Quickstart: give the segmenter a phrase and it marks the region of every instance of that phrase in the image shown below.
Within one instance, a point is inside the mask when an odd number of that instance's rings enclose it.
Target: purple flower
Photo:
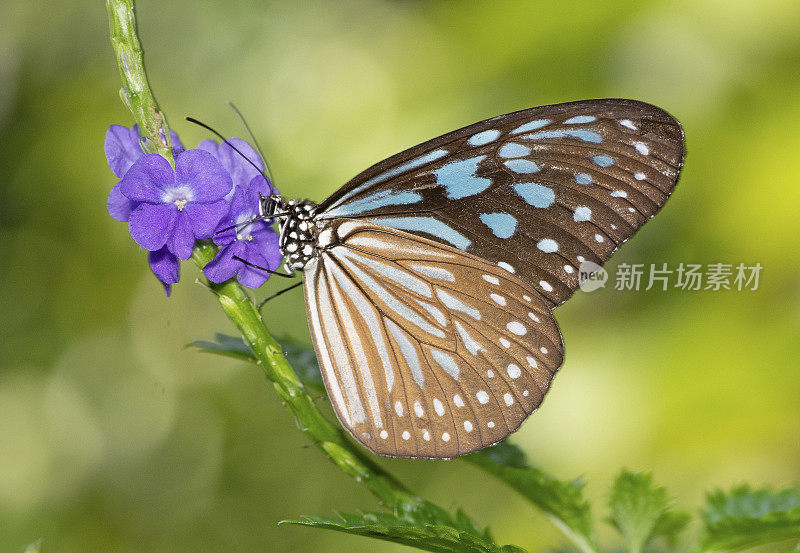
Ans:
[[[279,267],[282,258],[278,246],[278,235],[267,222],[257,221],[245,226],[221,232],[224,228],[249,222],[258,215],[259,194],[267,195],[274,192],[270,184],[263,176],[258,175],[251,180],[248,185],[236,187],[228,214],[219,224],[213,241],[221,247],[216,257],[204,267],[203,271],[206,277],[213,282],[220,283],[235,277],[243,285],[252,288],[258,288],[269,278],[270,273],[252,266],[253,265],[273,271]],[[250,265],[244,263],[236,258],[245,259]]]
[[[140,145],[140,137],[137,124],[130,128],[118,125],[111,125],[106,134],[104,144],[104,150],[109,167],[117,177],[122,178],[135,161],[144,155]],[[118,182],[110,192],[107,203],[107,208],[110,215],[118,221],[127,222],[131,211],[138,205],[121,194]],[[175,131],[170,131],[174,155],[183,151],[184,147]]]
[[[170,252],[181,259],[189,259],[195,240],[211,236],[219,221],[228,212],[228,205],[224,198],[232,188],[231,178],[215,157],[203,150],[191,149],[177,154],[174,169],[162,156],[155,154],[144,155],[133,164],[120,181],[119,190],[123,196],[138,204],[130,213],[129,226],[131,235],[138,244],[150,251],[160,251],[165,245]]]
[[[253,178],[262,174],[264,167],[263,161],[257,152],[244,140],[237,138],[231,138],[218,145],[214,140],[205,140],[199,143],[197,148],[208,152],[214,155],[231,176],[234,187],[247,187]],[[234,193],[232,189],[226,199],[230,199]],[[231,145],[239,151],[234,150]],[[252,161],[252,165],[248,160]]]
[[[179,278],[179,259],[174,255],[165,246],[157,251],[151,251],[148,256],[150,266],[152,271],[158,279],[164,286],[167,298],[171,292],[171,285],[178,282]]]

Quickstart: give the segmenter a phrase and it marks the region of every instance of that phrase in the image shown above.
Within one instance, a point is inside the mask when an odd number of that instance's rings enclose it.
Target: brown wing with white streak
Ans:
[[[557,325],[543,297],[530,286],[506,270],[457,249],[401,231],[362,221],[342,220],[332,222],[320,233],[321,254],[305,267],[304,284],[310,328],[328,393],[341,423],[361,443],[378,455],[419,458],[450,458],[473,452],[506,438],[539,406],[563,358],[563,345]]]

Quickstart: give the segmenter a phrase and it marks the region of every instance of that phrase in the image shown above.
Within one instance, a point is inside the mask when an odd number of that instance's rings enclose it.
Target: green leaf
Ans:
[[[549,516],[555,525],[584,553],[593,553],[597,551],[596,539],[594,535],[590,506],[583,496],[584,482],[580,479],[565,481],[556,479],[543,471],[527,464],[524,453],[517,447],[506,441],[464,458],[500,479],[523,495],[530,502]]]
[[[752,490],[747,486],[740,486],[727,493],[721,491],[713,492],[707,496],[707,505],[701,512],[704,524],[700,545],[702,551],[712,551],[736,549],[787,539],[800,539],[800,494],[797,489],[789,488],[776,492],[769,488]]]
[[[610,522],[622,535],[630,553],[640,553],[649,542],[660,535],[672,542],[689,521],[688,514],[670,510],[670,499],[665,488],[654,486],[651,474],[633,473],[623,470],[614,482],[609,501],[611,512]]]
[[[42,539],[40,539],[35,542],[29,545],[26,549],[24,553],[40,553],[41,551],[41,547]]]
[[[498,546],[487,534],[475,533],[473,528],[465,528],[421,520],[403,513],[399,516],[385,513],[368,512],[357,514],[337,514],[337,518],[307,516],[302,520],[291,520],[282,522],[332,530],[389,541],[436,553],[526,553],[523,549],[512,545]]]
[[[196,340],[189,343],[184,347],[191,347],[199,349],[202,352],[215,354],[255,363],[257,360],[243,338],[216,333],[213,341],[201,340]]]
[[[279,339],[284,355],[297,374],[301,381],[315,393],[324,394],[325,390],[316,357],[313,347],[292,338],[286,337]],[[185,346],[199,349],[202,352],[215,354],[240,360],[258,363],[256,358],[244,340],[240,337],[233,336],[217,333],[212,341],[204,340],[195,340]]]
[[[665,538],[670,545],[674,545],[679,535],[691,520],[691,515],[683,511],[671,510],[663,513],[657,522],[651,536],[651,540],[660,537]]]

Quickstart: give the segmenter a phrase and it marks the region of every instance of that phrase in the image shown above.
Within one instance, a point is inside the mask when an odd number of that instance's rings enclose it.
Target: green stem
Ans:
[[[109,21],[111,42],[115,52],[123,86],[119,93],[123,102],[129,108],[138,124],[140,135],[145,139],[143,146],[146,152],[160,154],[174,165],[169,128],[165,117],[159,108],[149,85],[144,66],[143,53],[137,32],[135,15],[134,0],[106,0]]]
[[[295,417],[302,432],[337,465],[346,473],[363,483],[387,506],[393,506],[399,502],[418,504],[420,500],[412,495],[396,480],[373,462],[350,442],[341,428],[330,423],[317,408],[311,396],[284,357],[280,345],[268,332],[258,310],[240,285],[232,280],[221,284],[208,283],[209,287],[217,296],[223,309],[233,323],[241,332],[276,391]],[[208,244],[198,244],[194,251],[193,258],[200,268],[212,260],[217,250],[215,246]]]
[[[209,288],[215,293],[223,309],[233,323],[241,332],[276,391],[295,417],[302,432],[342,470],[364,484],[384,504],[392,508],[400,504],[411,507],[422,505],[423,501],[413,495],[393,477],[378,466],[349,440],[341,428],[330,423],[317,408],[308,392],[282,354],[281,347],[268,332],[257,309],[240,285],[233,280],[220,284],[208,283]],[[107,0],[111,39],[116,53],[123,84],[121,95],[140,127],[140,134],[147,139],[152,150],[173,162],[168,129],[165,118],[160,110],[150,89],[143,62],[143,53],[137,34],[133,0]],[[193,254],[194,260],[201,268],[215,257],[217,247],[209,243],[198,243]]]

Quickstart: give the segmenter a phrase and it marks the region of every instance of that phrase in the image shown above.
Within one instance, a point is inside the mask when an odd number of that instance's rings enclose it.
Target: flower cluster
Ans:
[[[117,221],[128,222],[130,234],[137,243],[149,252],[149,263],[154,274],[164,285],[167,297],[179,277],[179,261],[188,259],[197,240],[211,238],[220,248],[218,254],[202,271],[211,282],[220,283],[235,277],[241,284],[253,288],[261,286],[281,262],[277,233],[264,221],[248,222],[257,216],[260,196],[276,193],[271,183],[263,175],[263,162],[255,150],[243,140],[233,138],[221,144],[205,139],[194,149],[186,150],[175,133],[171,133],[175,163],[174,168],[162,155],[142,153],[137,125],[129,129],[113,124],[106,134],[104,148],[108,164],[114,174],[120,179],[110,192],[107,204],[108,213]]]

